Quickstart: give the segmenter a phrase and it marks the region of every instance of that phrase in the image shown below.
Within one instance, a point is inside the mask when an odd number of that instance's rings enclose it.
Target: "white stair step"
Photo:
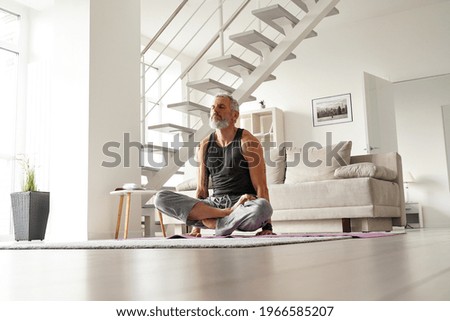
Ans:
[[[159,168],[153,167],[143,166],[142,168],[141,166],[141,171],[143,172],[148,171],[153,172],[157,172],[161,169]]]
[[[199,116],[200,117],[205,114],[209,115],[210,111],[210,108],[190,101],[186,101],[184,102],[183,102],[172,104],[167,105],[168,108],[171,109],[175,110],[191,115]]]
[[[230,40],[231,40],[252,51],[258,55],[262,57],[264,56],[263,50],[266,49],[271,52],[277,45],[276,43],[260,33],[255,30],[251,30],[249,31],[229,36]],[[291,53],[285,60],[295,59],[297,57]]]
[[[144,166],[142,167],[141,168],[141,172],[147,172],[145,171],[153,172],[157,172],[161,170],[161,168],[159,167],[154,167]],[[173,174],[180,175],[184,175],[184,172],[182,171],[177,171]]]
[[[202,80],[194,81],[187,83],[188,88],[189,87],[200,91],[211,95],[214,95],[225,92],[231,94],[233,93],[235,89],[231,87],[217,81],[210,79],[204,79]],[[245,101],[252,101],[256,100],[256,98],[252,96],[251,96]]]
[[[290,0],[299,7],[300,7],[300,9],[307,13],[308,12],[309,12],[308,6],[306,4],[303,0]]]
[[[175,153],[176,151],[176,149],[166,146],[155,145],[151,143],[147,143],[143,148],[144,150],[154,152],[162,152]]]
[[[168,123],[164,123],[166,124],[160,124],[156,125],[148,126],[148,129],[151,130],[158,131],[164,133],[178,133],[182,132],[183,133],[194,134],[195,130],[191,128],[181,126],[174,124]]]
[[[309,11],[309,9],[307,5],[304,0],[290,0],[293,2],[305,12],[308,13]],[[333,8],[328,14],[327,16],[331,16],[334,15],[339,14],[339,12],[337,8]],[[316,4],[319,0],[315,0]]]
[[[208,60],[208,63],[230,73],[239,77],[241,77],[246,74],[251,74],[257,67],[233,55],[224,56]],[[265,80],[267,81],[276,79],[275,75],[271,75]]]
[[[295,26],[299,21],[296,17],[289,12],[278,4],[267,7],[255,10],[252,11],[252,14],[259,18],[259,19],[275,29],[276,30],[285,35],[285,27],[290,26],[291,28]]]

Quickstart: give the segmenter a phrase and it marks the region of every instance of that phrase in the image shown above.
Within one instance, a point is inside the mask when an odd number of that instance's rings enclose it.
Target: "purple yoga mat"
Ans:
[[[400,235],[405,233],[381,232],[369,232],[365,233],[359,232],[355,232],[351,233],[314,233],[292,234],[268,235],[257,236],[255,235],[239,235],[217,236],[202,236],[201,238],[205,239],[234,238],[279,238],[302,237],[321,237],[344,236],[349,236],[353,238],[374,238],[390,236]],[[174,235],[167,238],[169,239],[198,239],[198,237],[191,236],[186,234],[182,235]]]

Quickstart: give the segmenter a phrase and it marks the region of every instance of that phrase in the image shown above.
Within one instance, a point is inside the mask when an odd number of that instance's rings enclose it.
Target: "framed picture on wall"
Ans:
[[[352,114],[352,110],[351,93],[314,99],[312,101],[313,127],[320,126],[349,122],[353,121]]]

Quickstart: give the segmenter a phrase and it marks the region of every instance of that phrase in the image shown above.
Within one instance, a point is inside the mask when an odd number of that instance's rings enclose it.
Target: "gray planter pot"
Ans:
[[[50,192],[18,192],[11,194],[11,198],[13,215],[15,238],[16,241],[25,240],[31,241],[32,240],[44,240],[49,212],[49,208]]]

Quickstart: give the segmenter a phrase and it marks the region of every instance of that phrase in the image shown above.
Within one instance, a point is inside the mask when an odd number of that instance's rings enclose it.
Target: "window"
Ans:
[[[14,169],[15,131],[17,104],[18,65],[19,59],[19,38],[20,16],[4,10],[0,9],[0,86],[1,90],[0,99],[0,107],[1,111],[0,124],[0,176],[2,179],[0,181],[0,235],[10,235],[10,210],[11,206],[10,195],[13,189],[14,175]]]
[[[150,49],[146,54],[145,58],[146,62],[153,62],[152,65],[145,63],[145,75],[143,87],[145,90],[145,95],[143,99],[145,102],[145,113],[147,116],[145,119],[145,129],[152,125],[167,123],[186,126],[186,120],[183,114],[177,111],[171,110],[166,107],[168,104],[182,102],[182,97],[181,82],[178,77],[181,73],[181,63],[169,57]],[[145,142],[157,146],[174,147],[170,144],[174,141],[174,133],[162,133],[157,131],[145,130]],[[148,150],[143,156],[143,165],[147,167],[160,168],[165,164],[164,156],[167,152],[156,151],[152,153]],[[180,183],[182,178],[180,175],[175,175],[164,187],[173,187]]]

